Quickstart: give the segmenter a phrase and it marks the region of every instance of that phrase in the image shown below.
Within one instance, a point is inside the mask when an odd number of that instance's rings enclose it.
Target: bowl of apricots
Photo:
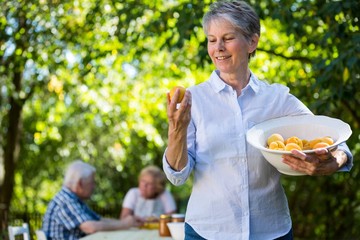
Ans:
[[[247,142],[252,146],[261,151],[264,158],[280,172],[287,175],[303,175],[305,174],[293,170],[286,164],[282,162],[282,156],[285,154],[291,154],[291,150],[295,149],[307,153],[313,153],[318,148],[325,148],[333,150],[341,143],[346,141],[351,135],[352,133],[350,126],[341,120],[325,116],[317,115],[300,115],[298,116],[290,116],[272,119],[258,124],[249,129],[246,134]]]

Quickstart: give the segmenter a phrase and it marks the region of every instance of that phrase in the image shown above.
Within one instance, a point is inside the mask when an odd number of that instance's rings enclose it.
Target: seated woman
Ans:
[[[120,216],[120,220],[130,215],[133,215],[141,218],[145,220],[154,219],[158,219],[161,214],[171,214],[176,212],[176,204],[174,199],[170,192],[165,189],[167,179],[164,173],[159,167],[151,165],[152,166],[145,167],[140,173],[138,181],[140,182],[137,188],[131,188],[127,193],[124,199]]]

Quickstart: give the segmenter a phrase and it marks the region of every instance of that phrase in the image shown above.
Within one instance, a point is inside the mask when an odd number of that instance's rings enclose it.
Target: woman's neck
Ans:
[[[249,83],[250,77],[251,74],[249,69],[248,69],[244,72],[239,72],[235,74],[224,74],[220,73],[220,77],[224,82],[233,87],[234,91],[235,89],[237,93],[237,96],[240,96],[241,92],[242,89]]]

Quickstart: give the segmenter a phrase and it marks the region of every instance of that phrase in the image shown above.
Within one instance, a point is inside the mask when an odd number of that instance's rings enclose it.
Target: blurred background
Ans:
[[[0,0],[0,235],[0,239],[6,239],[6,224],[20,224],[24,221],[29,222],[32,231],[40,227],[47,204],[61,186],[65,166],[75,159],[82,159],[97,167],[97,188],[89,204],[104,216],[119,217],[123,196],[130,187],[136,186],[139,172],[145,165],[154,164],[160,166],[167,139],[166,94],[174,85],[190,86],[205,81],[214,68],[206,50],[206,39],[201,26],[201,18],[212,1],[172,0],[11,0]],[[322,177],[283,177],[282,182],[287,193],[292,216],[295,239],[357,239],[360,235],[360,177],[358,160],[360,148],[359,140],[360,108],[360,35],[359,31],[360,5],[358,0],[337,1],[327,0],[250,0],[262,20],[261,37],[256,56],[250,63],[251,70],[260,78],[272,83],[284,84],[315,113],[341,119],[351,126],[353,134],[347,143],[354,156],[354,166],[351,172]],[[183,187],[167,186],[176,198],[180,212],[185,212],[187,200],[191,190],[191,179]]]

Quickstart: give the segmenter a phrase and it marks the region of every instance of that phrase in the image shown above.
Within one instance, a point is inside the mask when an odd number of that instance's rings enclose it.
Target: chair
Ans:
[[[40,240],[47,240],[47,238],[44,232],[45,231],[39,230],[34,231],[36,232],[37,239]]]
[[[23,235],[23,239],[26,240],[30,240],[30,236],[29,227],[27,223],[23,223],[22,226],[8,226],[9,236],[9,240],[15,240],[15,236],[19,235]]]

